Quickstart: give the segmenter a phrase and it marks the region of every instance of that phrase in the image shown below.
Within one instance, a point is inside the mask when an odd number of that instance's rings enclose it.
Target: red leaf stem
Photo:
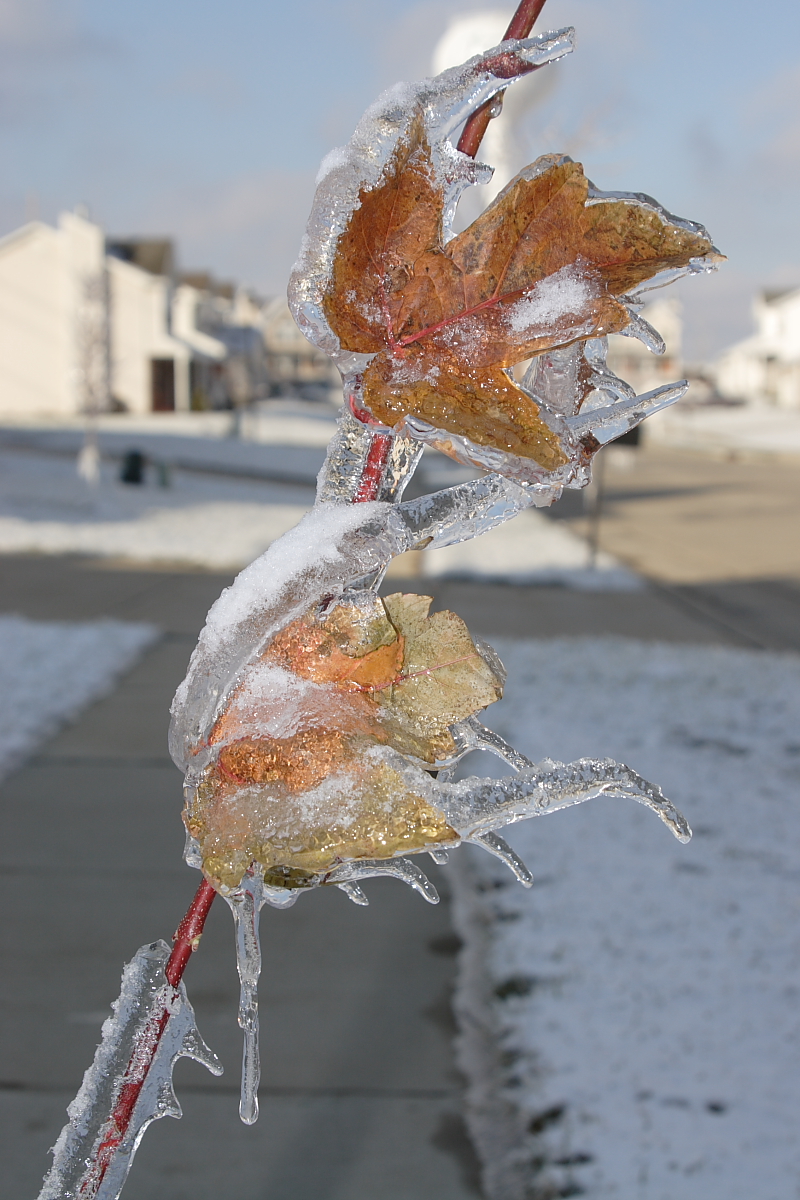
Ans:
[[[458,150],[474,159],[477,153],[490,121],[496,113],[498,104],[504,93],[501,92],[478,108],[467,120],[457,146]],[[545,0],[521,0],[504,36],[504,40],[524,38],[528,36],[544,5]],[[539,69],[525,64],[525,71]],[[524,70],[514,70],[512,74],[522,74]],[[498,69],[497,74],[502,74]]]

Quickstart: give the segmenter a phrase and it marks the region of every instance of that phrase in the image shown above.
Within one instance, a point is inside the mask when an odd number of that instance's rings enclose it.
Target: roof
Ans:
[[[163,276],[172,276],[174,265],[173,241],[168,238],[136,238],[124,239],[108,238],[106,244],[106,249],[108,254],[138,267],[154,275]]]
[[[777,289],[765,289],[762,293],[762,297],[765,303],[770,304],[775,303],[788,296],[800,291],[800,288],[796,286],[785,287]]]

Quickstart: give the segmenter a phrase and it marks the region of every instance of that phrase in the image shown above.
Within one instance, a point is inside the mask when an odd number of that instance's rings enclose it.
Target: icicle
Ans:
[[[688,842],[691,837],[691,829],[683,816],[658,788],[624,765],[610,760],[581,759],[568,764],[547,761],[512,776],[495,779],[470,778],[458,783],[447,783],[436,786],[436,798],[450,825],[468,840],[514,822],[556,811],[602,795],[617,798],[631,798],[647,806],[659,816],[679,841]]]
[[[410,546],[442,548],[479,535],[510,519],[533,503],[533,498],[526,488],[497,474],[492,474],[399,504],[394,511],[406,527]]]
[[[686,379],[673,384],[660,387],[636,397],[632,400],[622,401],[567,419],[575,436],[593,435],[603,446],[639,424],[650,415],[674,403],[684,395],[690,385]]]
[[[623,336],[635,338],[644,344],[646,348],[656,355],[663,355],[666,350],[666,345],[662,336],[649,322],[629,308],[630,322],[626,328],[620,331]]]
[[[369,906],[369,900],[363,890],[356,884],[352,882],[343,882],[336,885],[339,889],[343,891],[353,903],[362,906]]]
[[[529,869],[508,843],[499,835],[491,831],[472,836],[468,841],[479,845],[506,864],[520,883],[527,888],[533,885],[533,876]]]
[[[377,876],[387,876],[398,879],[412,887],[429,903],[434,904],[439,903],[439,896],[434,886],[417,866],[407,859],[401,857],[392,859],[358,860],[341,864],[326,876],[325,883],[336,884]]]
[[[459,748],[462,744],[471,750],[481,750],[495,755],[510,765],[518,772],[535,767],[533,762],[515,749],[499,735],[485,726],[475,717],[470,717],[458,725],[459,737]]]
[[[197,1032],[194,1013],[182,983],[174,989],[163,974],[171,949],[161,940],[142,947],[123,970],[121,994],[112,1006],[113,1013],[102,1026],[102,1039],[76,1098],[68,1107],[69,1120],[55,1144],[53,1164],[45,1179],[38,1200],[117,1200],[129,1172],[134,1155],[148,1124],[164,1116],[180,1117],[182,1113],[171,1083],[175,1060],[186,1056],[205,1065],[215,1075],[222,1074],[222,1066]],[[151,1062],[149,1051],[156,1042],[157,1048]]]
[[[225,897],[233,915],[236,937],[237,968],[240,980],[240,999],[238,1021],[244,1036],[239,1114],[243,1124],[252,1125],[258,1118],[259,1109],[257,1092],[260,1080],[259,1027],[257,987],[261,969],[261,957],[259,933],[260,910],[268,901],[263,882],[263,872],[250,868],[238,888]]]

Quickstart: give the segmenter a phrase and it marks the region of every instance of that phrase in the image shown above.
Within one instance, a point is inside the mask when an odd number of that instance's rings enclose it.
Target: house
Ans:
[[[80,212],[61,214],[55,227],[36,220],[0,239],[0,417],[71,416],[81,413],[116,410],[138,413],[191,409],[193,398],[200,392],[212,407],[230,403],[221,370],[229,354],[226,344],[196,324],[203,293],[187,284],[175,286],[172,243],[165,239],[106,240],[101,228]]]
[[[259,297],[252,291],[229,282],[218,281],[208,272],[192,272],[180,276],[181,289],[195,298],[189,302],[193,305],[192,325],[224,345],[227,351],[220,378],[227,401],[235,406],[244,406],[269,397],[271,390],[264,331],[264,312],[270,302]],[[218,402],[208,389],[208,381],[193,391],[193,408],[219,407]]]
[[[173,245],[166,239],[137,239],[125,241],[108,240],[105,267],[109,281],[109,298],[111,406],[133,412],[189,410],[200,379],[203,383],[217,372],[226,356],[225,345],[196,329],[194,317],[199,297],[195,289],[173,284]],[[218,389],[223,403],[225,393]]]
[[[723,397],[790,409],[800,409],[800,287],[775,291],[765,291],[754,301],[753,310],[756,326],[755,334],[731,346],[718,357],[712,367],[717,389]]]
[[[266,350],[271,395],[290,394],[299,395],[308,399],[327,398],[332,388],[340,387],[339,375],[328,356],[307,340],[293,319],[285,298],[279,297],[265,304],[262,326]]]

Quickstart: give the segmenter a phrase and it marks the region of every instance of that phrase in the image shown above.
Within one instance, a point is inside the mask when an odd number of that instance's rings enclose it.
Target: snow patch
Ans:
[[[326,177],[332,172],[346,166],[350,160],[349,148],[346,146],[335,147],[324,156],[321,162],[315,181],[315,185],[319,186]]]
[[[503,832],[534,873],[533,891],[523,891],[494,859],[470,850],[454,858],[457,924],[465,943],[458,1000],[461,1064],[469,1078],[470,1125],[484,1162],[490,1200],[581,1193],[596,1199],[640,1196],[686,1200],[751,1200],[754,1195],[790,1195],[800,1173],[796,1127],[800,1101],[800,929],[796,917],[800,893],[800,807],[797,802],[800,656],[717,647],[646,644],[627,639],[579,639],[496,642],[501,657],[514,663],[504,699],[485,714],[495,729],[531,758],[609,754],[662,785],[696,830],[692,843],[681,847],[639,806],[619,800],[599,801]]]
[[[148,624],[103,620],[81,623],[32,621],[20,616],[0,615],[0,777],[5,776],[65,722],[77,716],[84,707],[107,693],[120,675],[134,664],[141,654],[159,636],[156,627]]]
[[[268,551],[241,572],[230,587],[224,590],[209,612],[202,637],[206,652],[213,652],[214,645],[223,642],[236,626],[263,607],[295,578],[320,563],[334,562],[342,557],[339,545],[345,537],[376,516],[383,516],[389,506],[385,503],[372,502],[349,506],[319,504],[298,523],[270,547]]]

